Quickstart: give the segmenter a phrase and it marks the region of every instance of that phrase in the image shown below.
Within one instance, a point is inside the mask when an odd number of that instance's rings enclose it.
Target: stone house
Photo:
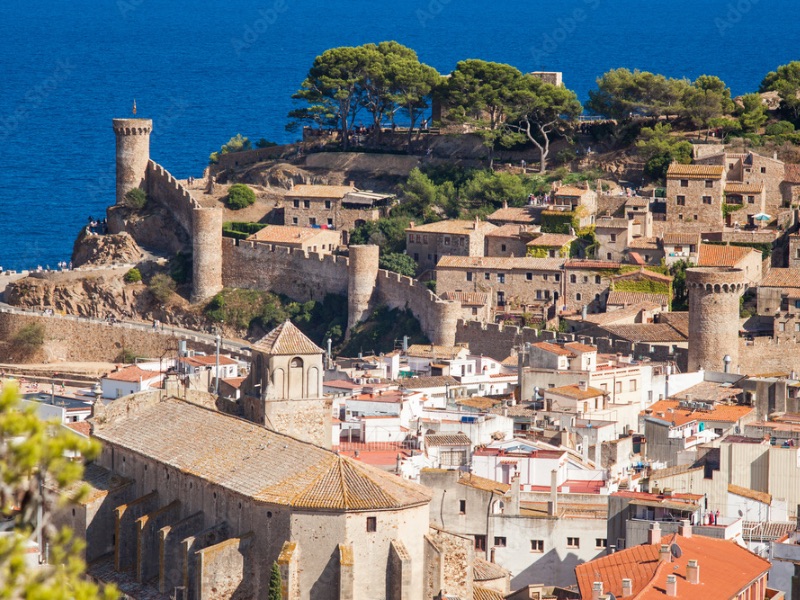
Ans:
[[[586,306],[588,312],[594,313],[604,311],[607,298],[612,285],[613,278],[617,276],[622,265],[614,261],[575,259],[569,259],[565,264],[566,273],[564,294],[560,307],[568,311],[579,310]]]
[[[323,254],[329,254],[336,250],[342,242],[342,232],[337,230],[319,227],[310,227],[269,225],[248,237],[248,241],[253,241]]]
[[[505,201],[503,207],[495,211],[486,217],[487,221],[498,226],[509,225],[533,226],[537,219],[537,212],[533,206],[515,207],[509,207]]]
[[[107,573],[129,571],[143,585],[154,580],[161,594],[173,594],[175,587],[185,587],[189,598],[236,597],[268,598],[269,570],[262,566],[278,562],[287,598],[296,600],[370,597],[385,598],[387,589],[401,590],[413,597],[422,597],[425,580],[425,537],[428,531],[429,494],[425,489],[362,463],[218,411],[212,407],[150,393],[148,397],[135,396],[109,406],[95,416],[93,435],[104,444],[96,464],[118,480],[129,481],[124,496],[118,492],[103,496],[102,506],[78,511],[65,520],[90,539],[90,548],[113,549],[113,560]],[[188,434],[175,436],[176,422]]]
[[[767,157],[751,151],[746,153],[719,153],[694,160],[696,164],[721,166],[725,170],[726,176],[725,194],[729,195],[728,202],[732,204],[744,204],[756,206],[762,201],[764,202],[763,210],[773,215],[783,206],[789,203],[789,198],[785,197],[786,164],[776,158],[777,156]],[[757,210],[751,214],[761,211]]]
[[[658,264],[663,254],[659,249],[656,240],[653,236],[653,220],[652,213],[645,211],[630,211],[627,218],[603,217],[598,217],[596,221],[595,235],[598,244],[596,254],[600,259],[621,262],[642,262],[646,264]],[[632,257],[634,252],[637,257]]]
[[[725,168],[720,165],[707,165],[697,164],[687,165],[672,163],[668,169],[666,179],[666,230],[677,230],[684,232],[718,231],[722,229],[722,208],[724,201],[724,192],[727,181]]]
[[[675,232],[664,232],[661,242],[664,254],[666,266],[670,266],[675,263],[682,260],[689,263],[697,264],[700,241],[700,233],[686,233],[677,231]]]
[[[788,268],[773,268],[764,277],[757,288],[757,311],[759,315],[771,317],[784,312],[800,313],[800,269]]]
[[[556,301],[561,297],[564,283],[564,259],[554,258],[532,258],[526,257],[512,258],[490,257],[485,258],[471,257],[443,257],[436,267],[437,292],[479,292],[489,294],[492,306],[501,309],[510,303],[521,305],[545,301]]]
[[[571,384],[543,390],[546,411],[561,412],[567,412],[572,413],[582,418],[591,418],[593,414],[606,410],[608,402],[608,392],[599,388],[590,387],[585,380],[576,384]]]
[[[460,303],[462,308],[462,314],[461,318],[465,321],[491,322],[493,313],[492,306],[489,295],[490,294],[478,292],[444,292],[439,295],[443,300],[456,301]]]
[[[527,243],[535,238],[539,232],[539,228],[534,226],[511,224],[507,224],[499,227],[486,235],[486,251],[485,256],[490,257],[520,257],[528,255]]]
[[[553,193],[553,203],[557,210],[577,211],[581,207],[582,216],[591,216],[593,223],[593,218],[597,211],[597,192],[591,189],[587,181],[583,187],[571,186],[560,186],[555,189]],[[586,226],[581,223],[581,227]]]
[[[762,278],[762,269],[763,261],[761,252],[753,248],[741,246],[705,244],[701,242],[699,249],[697,267],[725,267],[743,269],[748,285],[757,286]]]
[[[477,257],[486,255],[486,243],[485,236],[498,228],[493,224],[476,219],[473,221],[459,220],[445,220],[418,226],[412,223],[410,227],[406,229],[406,253],[417,262],[421,271],[434,269],[441,258],[449,256]]]
[[[350,232],[358,226],[368,221],[374,221],[387,216],[394,201],[394,196],[390,195],[357,190],[354,186],[318,185],[295,185],[285,196],[284,209],[284,224],[304,227],[311,226],[325,226],[343,233],[344,243],[348,241]]]

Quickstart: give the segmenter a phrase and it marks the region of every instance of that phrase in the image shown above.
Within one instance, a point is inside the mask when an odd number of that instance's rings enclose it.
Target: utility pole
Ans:
[[[215,338],[216,342],[216,358],[215,365],[216,369],[215,374],[215,395],[219,396],[219,383],[220,375],[219,371],[220,365],[220,351],[221,337],[218,332]]]

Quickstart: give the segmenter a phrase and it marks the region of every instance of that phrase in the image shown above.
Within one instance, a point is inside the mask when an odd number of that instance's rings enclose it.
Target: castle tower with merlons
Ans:
[[[726,355],[730,357],[729,368],[730,372],[738,372],[741,365],[739,357],[740,299],[747,286],[744,270],[735,268],[697,267],[686,270],[686,281],[689,297],[689,336],[688,367],[690,371],[701,369],[715,371],[726,371]]]
[[[116,138],[116,203],[119,205],[123,204],[125,196],[132,188],[144,188],[149,159],[150,135],[152,131],[152,120],[148,119],[130,118],[132,119],[113,119],[113,126]]]

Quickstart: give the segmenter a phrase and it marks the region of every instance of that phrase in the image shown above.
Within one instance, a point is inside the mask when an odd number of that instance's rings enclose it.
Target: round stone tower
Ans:
[[[431,338],[432,343],[436,345],[449,346],[455,346],[457,323],[459,319],[463,317],[460,303],[451,301],[443,301],[432,304],[434,320]]]
[[[740,298],[747,286],[744,270],[735,268],[698,267],[686,269],[686,283],[689,296],[689,336],[688,371],[700,370],[725,371],[725,355],[730,355],[730,367],[735,373],[739,367]]]
[[[222,235],[223,213],[222,208],[194,208],[192,213],[193,278],[192,283],[192,302],[197,302],[210,298],[222,290]]]
[[[152,128],[152,119],[113,119],[113,126],[116,138],[116,204],[122,204],[126,193],[134,188],[143,187],[149,160],[149,141]]]
[[[370,303],[376,286],[379,267],[379,245],[351,245],[349,249],[348,278],[348,329],[352,328],[366,317],[370,307]]]

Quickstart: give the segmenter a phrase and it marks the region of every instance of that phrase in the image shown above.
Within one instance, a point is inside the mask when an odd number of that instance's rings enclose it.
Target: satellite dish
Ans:
[[[682,551],[680,547],[675,543],[673,543],[670,547],[670,551],[673,557],[677,559],[679,559],[682,555]]]

